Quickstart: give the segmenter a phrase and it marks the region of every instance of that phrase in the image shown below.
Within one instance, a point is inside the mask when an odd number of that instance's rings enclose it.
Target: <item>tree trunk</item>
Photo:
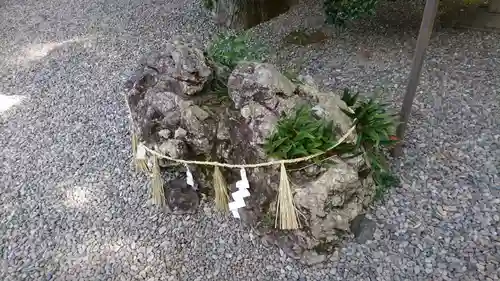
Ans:
[[[489,7],[488,11],[491,13],[500,13],[500,0],[490,0],[489,3]]]
[[[292,1],[290,0],[212,0],[213,6],[212,13],[217,23],[227,27],[239,30],[243,29],[247,29],[257,25],[281,14],[285,12],[290,8]]]

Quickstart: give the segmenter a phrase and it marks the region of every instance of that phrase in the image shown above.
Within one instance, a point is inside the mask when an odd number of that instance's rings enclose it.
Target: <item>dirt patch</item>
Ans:
[[[304,30],[298,30],[290,32],[284,39],[283,39],[286,44],[299,45],[305,46],[308,45],[322,42],[328,39],[328,37],[323,31],[319,30],[314,30],[310,31]]]

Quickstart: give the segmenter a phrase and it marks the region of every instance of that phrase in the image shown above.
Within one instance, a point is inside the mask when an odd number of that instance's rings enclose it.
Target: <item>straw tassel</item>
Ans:
[[[275,227],[278,227],[278,220],[279,222],[279,229],[299,229],[299,223],[297,217],[297,212],[293,200],[293,195],[284,163],[281,163],[280,180],[277,203]]]
[[[146,151],[141,147],[139,145],[139,141],[137,136],[134,132],[132,135],[132,146],[134,161],[135,166],[137,170],[144,172],[149,172],[149,169],[147,164],[146,155],[145,156]]]
[[[227,184],[219,167],[215,165],[213,176],[213,184],[215,192],[215,203],[217,208],[222,211],[227,211],[228,209],[228,204],[229,200],[228,193],[228,189]]]
[[[133,159],[136,159],[137,155],[138,139],[136,134],[132,133],[131,138],[132,149],[133,155]]]
[[[160,169],[157,156],[154,156],[153,162],[152,177],[152,199],[154,204],[161,207],[165,205],[165,199],[163,185],[163,181],[160,173]]]

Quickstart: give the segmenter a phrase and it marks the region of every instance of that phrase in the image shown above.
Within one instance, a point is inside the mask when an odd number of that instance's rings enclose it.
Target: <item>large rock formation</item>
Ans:
[[[148,147],[175,158],[205,160],[237,164],[246,164],[270,161],[263,148],[264,141],[272,132],[282,113],[290,113],[298,104],[310,104],[318,115],[335,123],[337,133],[344,134],[352,125],[351,120],[340,110],[347,107],[336,93],[321,93],[310,79],[303,79],[299,86],[294,84],[270,64],[251,62],[240,63],[232,72],[227,83],[229,96],[225,97],[210,94],[209,90],[215,71],[205,59],[201,50],[179,41],[169,43],[163,53],[151,56],[144,60],[135,74],[128,82],[127,98],[133,118],[133,130]],[[274,229],[275,203],[279,181],[279,166],[272,166],[247,170],[251,196],[245,199],[248,206],[239,212],[243,221],[253,226],[269,241],[279,246],[291,256],[307,263],[321,262],[324,258],[318,251],[335,244],[350,230],[350,224],[371,201],[374,191],[371,179],[360,177],[359,168],[364,163],[362,157],[335,157],[333,165],[327,166],[310,165],[305,169],[289,173],[294,185],[294,199],[303,228],[299,230],[283,232]],[[176,213],[193,212],[198,205],[197,199],[190,187],[177,180],[174,190],[166,190],[168,206]],[[211,190],[211,167],[191,166],[198,191]],[[239,171],[224,169],[223,173],[233,189],[235,181],[239,179]],[[172,164],[161,160],[160,166],[166,167]],[[347,141],[353,141],[356,137],[354,133]]]

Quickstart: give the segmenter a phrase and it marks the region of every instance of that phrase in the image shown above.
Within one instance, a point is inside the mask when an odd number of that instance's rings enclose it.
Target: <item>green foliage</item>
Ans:
[[[210,10],[214,9],[215,3],[216,5],[216,0],[203,0],[203,5],[206,9]]]
[[[357,101],[359,96],[359,92],[353,95],[350,92],[348,88],[344,89],[342,98],[341,99],[345,102],[348,107],[353,107]]]
[[[347,89],[344,92],[342,99],[349,107],[353,108],[353,112],[342,109],[344,113],[354,120],[356,120],[356,127],[357,137],[354,152],[360,151],[364,154],[367,164],[374,181],[378,188],[377,191],[378,196],[388,189],[388,185],[394,183],[395,177],[390,173],[388,164],[386,158],[384,148],[390,147],[397,143],[394,135],[397,123],[396,115],[388,113],[387,104],[383,104],[376,102],[374,98],[366,100],[359,100],[359,93],[353,94]]]
[[[324,0],[324,4],[325,12],[327,16],[327,22],[334,25],[343,26],[348,21],[355,20],[360,18],[366,15],[375,15],[376,6],[379,0]]]
[[[379,200],[383,198],[383,197],[389,190],[391,188],[400,184],[399,178],[396,177],[396,176],[389,172],[379,171],[381,172],[373,173],[372,176],[374,181],[377,187],[375,191],[375,200]]]
[[[214,65],[214,69],[216,70],[214,74],[214,78],[208,86],[208,87],[205,92],[205,93],[215,95],[217,96],[219,101],[222,102],[228,99],[228,90],[227,83],[230,73],[230,72],[227,68],[220,66]],[[212,64],[216,64],[213,61]]]
[[[353,112],[342,109],[351,119],[357,119],[356,130],[358,134],[358,138],[356,143],[357,147],[361,145],[372,150],[378,151],[380,147],[393,145],[395,142],[389,138],[395,133],[396,122],[395,115],[387,113],[387,104],[382,104],[377,102],[372,98],[368,100],[359,101],[358,94],[352,95],[346,89],[342,98],[347,105],[353,107]]]
[[[222,66],[226,67],[230,70],[234,69],[238,62],[243,61],[261,61],[263,58],[263,48],[251,43],[247,35],[246,34],[240,35],[226,33],[221,35],[212,42],[208,48],[207,53],[208,57],[218,64]]]
[[[262,216],[260,224],[265,228],[274,228],[275,224],[275,217],[273,213],[269,211]]]
[[[301,84],[302,82],[298,79],[299,73],[299,72],[295,70],[289,69],[290,70],[285,70],[283,73],[284,76],[289,79],[292,83],[297,84]]]
[[[306,156],[325,151],[330,148],[335,144],[335,138],[333,130],[333,122],[328,122],[315,116],[310,106],[299,106],[291,116],[282,116],[279,121],[273,134],[265,141],[264,148],[267,154],[278,159],[292,159]]]
[[[215,76],[208,89],[208,93],[217,95],[220,100],[225,100],[228,94],[227,83],[230,73],[240,61],[260,61],[264,56],[263,48],[251,43],[247,35],[237,35],[228,33],[224,33],[220,35],[210,44],[205,53],[208,61],[216,71],[215,72]]]

